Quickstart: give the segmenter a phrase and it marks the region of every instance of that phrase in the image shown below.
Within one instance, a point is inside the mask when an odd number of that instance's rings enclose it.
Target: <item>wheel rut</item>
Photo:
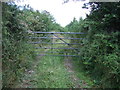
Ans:
[[[84,81],[82,80],[80,80],[76,75],[76,73],[75,73],[73,64],[71,60],[71,57],[66,57],[65,60],[64,65],[67,70],[70,74],[70,76],[69,76],[74,84],[74,88],[82,88],[86,86],[86,83],[82,83],[82,84],[80,83]]]

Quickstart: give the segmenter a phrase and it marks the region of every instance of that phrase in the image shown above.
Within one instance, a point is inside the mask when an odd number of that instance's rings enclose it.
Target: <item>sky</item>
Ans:
[[[69,1],[71,2],[65,3],[63,5],[63,0],[24,0],[24,2],[20,2],[16,4],[20,5],[24,5],[27,4],[25,5],[29,4],[33,9],[41,11],[45,10],[49,12],[50,12],[50,13],[55,19],[57,23],[64,27],[65,26],[70,23],[73,19],[75,17],[78,21],[81,16],[83,19],[87,16],[86,15],[87,13],[88,15],[90,10],[84,9],[82,7],[84,3],[89,2],[89,0],[86,0],[82,2],[81,1],[77,2]]]

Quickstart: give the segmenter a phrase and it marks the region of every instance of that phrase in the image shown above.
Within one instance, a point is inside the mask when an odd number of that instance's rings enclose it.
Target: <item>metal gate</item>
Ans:
[[[28,38],[30,38],[30,42],[28,43],[35,44],[36,52],[39,54],[37,55],[45,56],[43,55],[48,56],[65,56],[72,57],[76,57],[79,55],[74,55],[68,54],[70,55],[66,54],[70,52],[71,51],[69,50],[79,52],[79,49],[81,48],[75,48],[76,45],[81,45],[81,43],[79,43],[79,40],[86,39],[84,38],[80,38],[68,37],[71,35],[82,35],[86,33],[76,32],[40,32],[36,31],[38,32],[32,32],[32,35]],[[74,40],[77,42],[75,43],[70,42],[72,41]],[[59,45],[58,47],[54,47],[57,45]],[[63,52],[60,52],[61,51],[63,50]],[[59,52],[58,51],[55,50],[59,50]],[[67,51],[69,52],[66,52]]]

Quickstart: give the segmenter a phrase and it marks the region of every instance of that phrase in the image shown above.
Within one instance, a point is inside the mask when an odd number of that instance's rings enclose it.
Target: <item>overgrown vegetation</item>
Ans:
[[[3,27],[2,31],[3,29],[2,35],[3,33],[3,43],[2,41],[3,48],[2,46],[3,52],[2,60],[3,62],[3,81],[4,79],[3,83],[3,87],[9,87],[13,85],[16,80],[20,79],[20,78],[24,72],[26,68],[29,68],[31,64],[31,62],[32,62],[36,59],[33,51],[34,47],[26,43],[27,40],[25,36],[27,36],[28,35],[26,31],[27,30],[25,26],[24,25],[20,23],[20,17],[21,19],[20,14],[23,12],[21,11],[15,6],[6,4],[7,3],[3,3]]]
[[[18,6],[17,6],[12,3],[2,3],[3,5],[2,9],[3,25],[2,31],[3,37],[2,47],[3,51],[2,59],[3,63],[3,87],[10,87],[16,82],[14,81],[20,80],[21,75],[22,76],[26,69],[28,69],[36,59],[36,55],[34,51],[34,46],[28,43],[29,39],[28,37],[33,35],[30,33],[33,31],[48,31],[52,29],[57,29],[55,28],[61,29],[61,27],[57,24],[55,22],[51,15],[48,12],[44,11],[41,13],[37,11],[35,11],[31,8],[27,6],[22,7],[23,9],[24,10],[20,10]]]
[[[29,40],[28,36],[45,36],[45,34],[44,34],[39,35],[35,34],[34,35],[30,32],[35,31],[42,31],[46,32],[51,31],[58,31],[79,32],[83,32],[86,34],[82,35],[73,35],[69,37],[80,38],[85,38],[78,41],[74,40],[71,40],[72,43],[81,43],[81,45],[73,45],[73,47],[80,48],[78,51],[73,50],[72,53],[75,54],[79,55],[81,57],[77,58],[73,57],[72,59],[76,61],[75,64],[77,64],[77,68],[84,72],[89,75],[94,82],[94,84],[88,81],[88,84],[89,83],[95,87],[112,88],[119,88],[120,86],[120,45],[119,47],[120,41],[120,30],[119,32],[120,26],[119,27],[120,19],[120,2],[118,3],[99,3],[95,2],[97,3],[89,3],[84,5],[84,8],[90,8],[91,6],[91,11],[90,15],[87,15],[87,18],[83,20],[82,18],[78,21],[74,18],[72,22],[64,28],[63,28],[58,24],[56,23],[54,19],[50,14],[49,12],[45,11],[41,12],[33,10],[33,9],[28,6],[26,6],[22,7],[22,10],[17,6],[12,3],[3,3],[2,13],[3,17],[2,28],[3,39],[2,44],[3,56],[2,54],[3,68],[3,87],[10,87],[14,85],[15,81],[18,81],[25,71],[25,70],[29,68],[36,59],[35,46],[26,42],[30,41]],[[73,85],[70,81],[66,76],[67,75],[65,70],[63,69],[63,65],[61,61],[64,58],[52,57],[53,58],[46,56],[48,57],[43,57],[43,59],[39,65],[38,72],[38,76],[37,74],[36,78],[42,81],[38,82],[38,87],[42,87],[40,88],[47,87],[59,87],[60,84],[61,87],[73,87]],[[54,68],[54,63],[59,66],[56,68]],[[44,46],[44,44],[39,44],[39,46]],[[68,79],[64,80],[64,75]],[[48,66],[53,66],[49,69]],[[82,75],[78,73],[78,77],[79,76]],[[48,41],[44,39],[44,41],[50,42]],[[50,82],[52,83],[48,83],[48,79]],[[59,77],[54,77],[54,76],[58,76]],[[68,51],[64,51],[65,53]],[[39,77],[39,75],[41,76],[43,77]],[[37,40],[32,40],[35,41]],[[78,66],[79,63],[79,68]],[[56,71],[59,70],[58,72]]]
[[[79,53],[77,52],[80,57],[81,58],[78,58],[80,64],[81,62],[83,66],[85,71],[89,74],[90,74],[92,79],[93,79],[96,86],[98,85],[98,87],[106,87],[113,88],[117,87],[118,88],[120,84],[120,75],[119,77],[120,71],[120,45],[119,47],[120,42],[119,37],[120,37],[120,33],[119,29],[120,29],[119,23],[120,19],[120,3],[89,3],[84,5],[84,8],[89,8],[90,6],[92,10],[91,11],[90,15],[87,15],[87,18],[83,20],[81,19],[78,21],[74,19],[70,24],[66,26],[66,29],[69,31],[74,31],[87,33],[83,36],[85,39],[78,41],[82,44],[79,46],[78,45],[75,47],[80,47],[80,51]],[[82,38],[81,37],[81,36],[76,35],[72,37]],[[76,41],[71,41],[72,43]],[[75,59],[73,58],[75,61],[76,59],[75,57]],[[73,53],[75,53],[74,51]]]

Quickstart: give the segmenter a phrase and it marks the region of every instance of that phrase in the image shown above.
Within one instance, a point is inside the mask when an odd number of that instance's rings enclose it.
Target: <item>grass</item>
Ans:
[[[82,88],[89,88],[93,87],[94,84],[93,81],[87,73],[85,73],[85,71],[83,69],[82,64],[80,64],[79,60],[76,60],[75,57],[72,61],[72,62],[74,66],[74,70],[76,74],[76,76],[83,82],[80,82],[82,86],[83,83],[86,83],[86,86]],[[78,59],[78,58],[77,57],[77,59]]]
[[[40,88],[68,88],[73,87],[73,84],[70,79],[69,74],[66,70],[64,66],[63,59],[63,57],[59,57],[47,56],[43,56],[41,60],[40,61],[40,62],[37,67],[36,72],[36,77],[35,75],[37,82],[37,87]]]
[[[39,60],[40,58],[40,60],[35,69],[36,74],[32,77],[35,79],[35,82],[32,83],[36,86],[34,87],[41,88],[70,88],[74,87],[74,83],[73,85],[71,78],[68,76],[70,76],[69,74],[71,73],[67,72],[67,71],[64,65],[64,57],[54,56],[40,56]],[[43,47],[52,47],[56,48],[65,47],[68,45],[53,44],[55,45],[48,46],[50,45],[46,45]],[[54,50],[48,49],[39,49],[35,50],[38,51],[37,54],[40,54],[45,51],[49,54],[48,52],[52,52]],[[62,50],[59,50],[55,49],[54,52],[57,52],[56,55],[59,55],[59,52]],[[64,43],[60,40],[55,40],[57,41],[53,41],[56,43]],[[65,42],[69,42],[68,40]],[[65,53],[60,53],[63,54]]]

